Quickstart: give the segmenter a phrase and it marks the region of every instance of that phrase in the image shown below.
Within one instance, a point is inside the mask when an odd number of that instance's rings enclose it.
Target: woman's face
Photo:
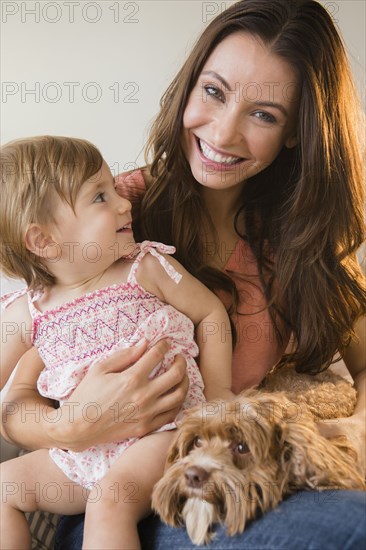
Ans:
[[[217,189],[227,189],[258,173],[271,164],[284,146],[291,147],[296,144],[296,122],[298,107],[298,89],[296,73],[291,66],[279,57],[271,53],[261,41],[249,33],[239,32],[229,36],[219,44],[208,59],[189,97],[183,117],[184,150],[193,175],[197,181],[208,188]]]

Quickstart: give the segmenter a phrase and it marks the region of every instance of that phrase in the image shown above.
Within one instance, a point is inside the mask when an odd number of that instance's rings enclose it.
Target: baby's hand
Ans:
[[[363,414],[357,414],[346,418],[340,418],[318,422],[317,426],[321,434],[328,439],[334,438],[342,435],[346,437],[349,442],[354,448],[357,453],[359,465],[363,468],[366,475],[366,426],[365,419]]]

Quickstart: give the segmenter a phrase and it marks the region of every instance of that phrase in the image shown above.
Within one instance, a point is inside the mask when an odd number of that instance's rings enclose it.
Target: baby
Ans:
[[[145,338],[151,346],[163,337],[171,339],[171,349],[151,375],[157,376],[168,368],[178,353],[185,357],[190,385],[183,409],[212,398],[231,398],[231,353],[230,322],[221,301],[168,254],[174,254],[174,248],[157,242],[135,243],[131,227],[131,203],[116,193],[111,172],[96,147],[82,139],[42,136],[8,143],[1,148],[1,266],[5,275],[25,279],[28,288],[3,297],[2,324],[15,323],[23,329],[8,335],[5,342],[1,342],[1,387],[5,384],[19,358],[32,346],[36,346],[45,365],[38,379],[38,389],[43,396],[59,401],[61,408],[92,365],[116,349],[131,346]],[[2,487],[15,482],[17,487],[30,489],[2,494],[1,538],[3,547],[9,549],[30,548],[31,539],[24,513],[39,509],[64,514],[86,513],[83,548],[140,548],[136,524],[150,512],[152,488],[162,475],[167,450],[176,424],[172,423],[140,439],[135,438],[73,452],[61,449],[39,450],[2,464]],[[97,403],[89,411],[91,422],[97,413]],[[193,358],[199,354],[200,370]],[[49,495],[50,484],[58,494]]]

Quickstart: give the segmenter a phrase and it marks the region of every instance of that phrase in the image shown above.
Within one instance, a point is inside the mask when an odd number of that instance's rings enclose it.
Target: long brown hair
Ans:
[[[257,258],[270,313],[275,323],[280,315],[296,338],[296,350],[283,358],[282,363],[294,362],[298,371],[317,372],[327,367],[337,351],[342,352],[354,336],[353,325],[366,309],[365,281],[356,258],[356,252],[364,238],[364,138],[360,122],[363,118],[343,44],[330,16],[320,4],[313,0],[241,0],[216,17],[201,35],[187,60],[163,96],[160,111],[152,127],[146,153],[153,157],[150,169],[153,180],[143,200],[137,227],[140,235],[174,244],[177,249],[177,258],[197,277],[211,289],[224,289],[232,293],[234,310],[237,303],[236,289],[230,278],[221,272],[205,265],[205,243],[201,235],[202,224],[210,224],[210,218],[200,198],[199,187],[192,175],[183,150],[182,127],[183,114],[190,94],[206,61],[217,45],[231,33],[242,31],[258,36],[274,53],[288,62],[300,76],[301,95],[298,117],[298,145],[292,149],[284,148],[269,167],[246,181],[235,221],[242,212],[245,220],[246,237]],[[269,243],[275,259],[271,261],[264,243]]]

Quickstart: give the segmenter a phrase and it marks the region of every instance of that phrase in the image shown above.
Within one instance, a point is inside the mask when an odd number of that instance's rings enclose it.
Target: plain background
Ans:
[[[1,1],[1,143],[20,137],[42,134],[53,134],[83,137],[97,144],[114,174],[144,164],[143,150],[150,124],[158,110],[160,97],[180,67],[203,28],[220,12],[234,2],[183,0],[120,1],[116,0],[83,1]],[[365,89],[365,32],[366,4],[364,0],[321,1],[331,14],[345,40],[360,93]],[[19,285],[1,278],[1,294]]]

